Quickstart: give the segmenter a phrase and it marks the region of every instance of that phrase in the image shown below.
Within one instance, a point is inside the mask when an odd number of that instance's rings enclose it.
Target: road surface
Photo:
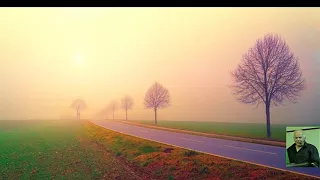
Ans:
[[[105,128],[126,134],[135,136],[154,141],[181,147],[215,155],[221,156],[251,163],[272,167],[319,177],[320,177],[320,168],[305,168],[301,167],[287,168],[286,165],[286,150],[284,147],[280,147],[265,145],[243,142],[228,140],[206,137],[194,135],[172,132],[167,131],[163,130],[154,129],[116,122],[112,121],[101,120],[99,121],[91,121],[94,123]]]

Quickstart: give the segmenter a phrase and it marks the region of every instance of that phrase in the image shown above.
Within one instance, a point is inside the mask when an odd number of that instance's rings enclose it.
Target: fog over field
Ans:
[[[113,100],[119,101],[126,93],[134,99],[134,106],[129,112],[129,119],[153,120],[154,114],[152,110],[143,108],[144,96],[150,86],[156,81],[169,90],[171,98],[171,106],[158,111],[158,121],[165,120],[239,122],[265,123],[264,103],[257,107],[238,102],[229,87],[231,81],[230,72],[236,68],[244,54],[255,44],[256,40],[268,33],[275,33],[280,35],[299,59],[300,67],[306,82],[307,89],[303,91],[298,103],[271,108],[271,123],[320,124],[320,82],[319,78],[320,68],[320,8],[315,8],[0,8],[0,120],[29,119],[48,119],[75,118],[75,111],[69,107],[73,100],[80,97],[86,101],[88,108],[80,114],[82,118],[92,118],[101,109]],[[125,111],[118,109],[115,113],[115,118],[125,119]]]

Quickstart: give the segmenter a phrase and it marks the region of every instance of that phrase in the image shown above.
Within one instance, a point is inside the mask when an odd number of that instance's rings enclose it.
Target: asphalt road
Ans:
[[[205,137],[201,136],[178,133],[155,129],[148,128],[132,125],[126,124],[119,122],[100,120],[102,121],[91,121],[94,123],[105,128],[126,134],[135,136],[162,143],[168,144],[211,154],[225,157],[248,162],[282,169],[320,177],[320,168],[310,168],[312,167],[305,168],[301,167],[287,168],[286,165],[286,150],[284,147],[280,147],[265,145],[243,142],[228,140],[213,138]]]

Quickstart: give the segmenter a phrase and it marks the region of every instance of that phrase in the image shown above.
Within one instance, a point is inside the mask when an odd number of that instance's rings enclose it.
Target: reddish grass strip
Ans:
[[[316,178],[300,175],[293,173],[245,163],[238,161],[228,159],[196,152],[158,143],[123,134],[100,127],[88,121],[85,125],[87,136],[93,139],[97,143],[105,146],[118,156],[132,163],[142,171],[152,176],[148,178],[163,179],[229,179],[233,180],[246,179],[277,179],[281,180],[296,179],[307,180],[316,179]]]

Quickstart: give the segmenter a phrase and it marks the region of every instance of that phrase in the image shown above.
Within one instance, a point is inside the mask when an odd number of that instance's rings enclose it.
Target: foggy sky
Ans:
[[[154,119],[153,111],[143,108],[143,99],[146,91],[156,81],[168,89],[172,98],[172,104],[169,108],[158,110],[158,120],[185,120],[245,122],[265,123],[264,104],[257,108],[237,102],[228,86],[231,82],[230,71],[235,69],[242,56],[256,41],[267,33],[277,33],[285,39],[291,49],[300,60],[301,69],[307,82],[307,89],[303,92],[298,104],[288,104],[282,107],[272,107],[271,112],[271,123],[320,123],[320,83],[318,76],[320,69],[320,8],[315,8],[0,8],[0,15],[0,119],[57,119],[61,117],[75,117],[75,112],[68,108],[74,99],[81,97],[87,102],[89,109],[82,113],[82,118],[90,118],[113,99],[119,101],[126,93],[134,98],[134,108],[128,112],[129,119]],[[125,112],[118,109],[115,113],[115,118],[125,118]]]

